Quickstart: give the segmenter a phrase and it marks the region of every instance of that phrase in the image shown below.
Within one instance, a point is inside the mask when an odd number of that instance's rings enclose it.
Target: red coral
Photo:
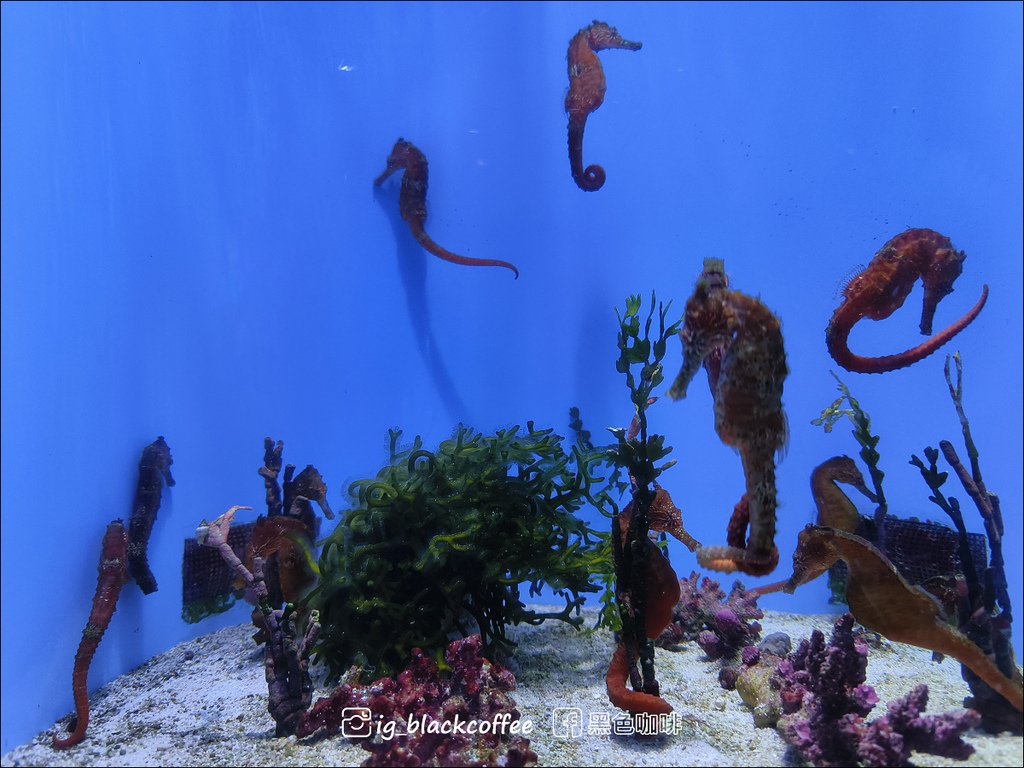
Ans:
[[[319,732],[329,736],[341,732],[371,754],[362,766],[441,765],[490,765],[519,766],[536,764],[537,755],[529,749],[529,739],[517,733],[529,731],[509,693],[517,684],[511,672],[484,659],[482,637],[475,635],[451,643],[446,652],[446,662],[452,673],[443,679],[436,664],[419,649],[414,649],[411,662],[397,679],[383,678],[368,685],[359,685],[355,668],[331,696],[319,700],[302,719],[296,732],[301,738]],[[498,728],[489,728],[487,733],[440,733],[442,722],[450,728],[460,722],[503,724]],[[353,707],[365,708],[368,719],[353,721]]]

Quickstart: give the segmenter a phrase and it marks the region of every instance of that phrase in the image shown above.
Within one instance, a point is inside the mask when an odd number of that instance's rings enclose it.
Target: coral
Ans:
[[[942,489],[948,474],[937,470],[938,451],[930,446],[924,450],[927,466],[915,454],[909,462],[919,469],[932,494],[929,498],[951,518],[959,536],[959,558],[964,570],[967,592],[959,607],[958,624],[964,634],[1005,679],[989,680],[987,666],[967,664],[962,674],[974,695],[964,702],[981,713],[985,730],[996,733],[1005,730],[1019,734],[1024,730],[1024,721],[1019,714],[1022,709],[1022,677],[1016,663],[1011,642],[1012,608],[1009,597],[1002,551],[1003,523],[998,496],[988,491],[981,473],[978,451],[971,435],[969,422],[963,407],[963,376],[961,359],[959,353],[952,356],[956,368],[956,383],[951,376],[949,355],[945,360],[944,377],[960,423],[970,467],[970,473],[963,465],[952,443],[944,440],[939,442],[940,450],[978,510],[983,522],[991,553],[988,562],[975,562],[958,500],[953,497],[946,497]],[[1012,695],[1007,695],[1007,684]]]
[[[409,665],[394,679],[385,677],[367,685],[359,685],[355,667],[329,697],[321,699],[304,715],[296,733],[300,738],[316,734],[331,735],[341,732],[371,754],[361,765],[366,766],[441,765],[520,766],[537,764],[526,735],[532,725],[523,723],[510,692],[516,687],[513,673],[483,658],[483,639],[477,634],[449,643],[444,656],[451,673],[442,676],[436,663],[419,648],[413,648]],[[363,708],[364,719],[353,719],[353,708]],[[475,733],[468,733],[465,726],[475,722]]]
[[[735,582],[727,599],[717,582],[707,577],[700,579],[698,572],[692,572],[689,578],[679,580],[680,598],[673,612],[672,621],[657,639],[656,646],[672,649],[686,640],[697,642],[711,660],[732,659],[745,646],[758,639],[762,627],[756,620],[763,617],[763,612],[756,606],[756,596],[747,591],[739,580]]]
[[[583,134],[588,116],[602,105],[605,96],[606,84],[602,66],[595,52],[610,49],[640,50],[642,43],[627,41],[620,36],[616,29],[603,22],[595,20],[591,25],[578,31],[570,41],[567,54],[567,65],[569,88],[565,100],[565,109],[568,115],[568,150],[572,176],[579,188],[585,191],[596,191],[602,187],[607,177],[602,166],[591,164],[584,169],[582,155]]]
[[[282,469],[283,442],[265,437],[263,465],[257,469],[264,482],[268,515],[255,521],[230,527],[228,543],[233,552],[251,572],[255,556],[262,557],[269,602],[272,608],[279,608],[285,603],[299,601],[315,580],[314,542],[318,536],[321,522],[312,505],[314,500],[328,519],[335,518],[327,499],[327,487],[319,471],[310,464],[294,477],[295,465],[284,465],[282,482],[277,481]],[[192,538],[184,542],[182,569],[183,579],[183,620],[193,624],[209,616],[226,611],[242,595],[252,604],[256,598],[244,591],[245,581],[220,556],[201,546]],[[253,611],[253,623],[259,630],[254,639],[261,644],[265,640],[262,613],[258,608]],[[300,620],[305,617],[304,608],[299,608]]]
[[[802,759],[819,766],[870,765],[909,765],[910,751],[915,750],[963,760],[974,752],[961,738],[962,732],[976,725],[980,718],[972,710],[929,718],[920,714],[927,702],[927,686],[917,686],[908,696],[889,705],[889,713],[871,723],[865,722],[878,700],[873,688],[866,684],[867,644],[853,634],[853,616],[845,613],[835,624],[830,642],[826,644],[823,633],[817,630],[778,666],[773,684],[778,686],[783,714],[777,726],[786,741],[796,749]]]
[[[400,169],[404,170],[401,182],[399,205],[401,217],[407,224],[414,238],[428,252],[446,261],[467,266],[495,266],[507,268],[513,272],[516,279],[519,275],[518,269],[511,263],[498,260],[473,258],[457,255],[441,247],[431,239],[424,229],[427,213],[425,200],[428,186],[428,165],[424,154],[410,142],[399,137],[388,158],[386,168],[374,181],[374,186],[379,186],[393,173]]]
[[[311,613],[303,639],[297,642],[297,632],[293,607],[289,604],[282,610],[271,609],[261,557],[255,557],[251,573],[234,552],[228,542],[231,523],[236,511],[251,509],[243,506],[233,506],[211,524],[203,520],[197,528],[196,539],[199,544],[217,549],[227,565],[239,574],[248,588],[256,595],[267,636],[264,652],[265,675],[268,686],[268,710],[276,723],[275,735],[279,737],[294,733],[301,717],[309,707],[312,695],[312,683],[308,671],[309,654],[320,629],[316,610]]]
[[[740,452],[746,484],[745,491],[730,520],[726,546],[704,547],[696,552],[701,567],[726,572],[739,571],[759,577],[772,572],[778,563],[778,550],[774,542],[776,515],[775,459],[785,448],[787,436],[786,420],[782,405],[783,383],[788,372],[780,322],[761,301],[729,288],[722,260],[707,259],[686,307],[684,322],[680,334],[684,356],[682,368],[667,394],[674,400],[685,398],[689,384],[703,365],[714,397],[715,429],[721,441]]]
[[[602,458],[598,452],[587,452],[578,442],[567,451],[552,429],[537,430],[530,421],[525,430],[515,427],[488,436],[463,425],[431,453],[417,436],[412,446],[399,450],[400,430],[391,430],[389,461],[374,478],[353,483],[349,490],[354,503],[323,545],[319,560],[320,583],[303,602],[319,609],[323,628],[315,653],[337,677],[354,662],[384,675],[396,672],[416,646],[433,655],[447,647],[450,633],[480,633],[488,650],[497,645],[509,649],[505,625],[557,618],[579,627],[582,593],[598,591],[590,577],[604,568],[609,555],[598,534],[573,514],[591,499],[592,469]],[[546,583],[565,600],[564,610],[547,614],[527,608],[520,598],[520,584],[527,581],[532,596]]]
[[[953,284],[962,271],[966,254],[954,249],[949,238],[929,229],[910,229],[891,239],[879,250],[865,269],[843,288],[843,301],[835,311],[826,329],[826,341],[829,352],[835,361],[845,369],[861,373],[883,373],[911,365],[930,355],[970,324],[985,305],[989,286],[984,286],[979,301],[959,320],[927,341],[902,353],[878,357],[863,357],[853,354],[848,347],[848,339],[853,326],[862,319],[881,320],[890,316],[905,302],[917,280],[921,279],[924,286],[924,298],[920,326],[921,334],[931,335],[933,317],[939,301],[953,290]]]
[[[128,533],[128,571],[145,595],[157,591],[157,582],[149,567],[147,549],[151,531],[161,504],[162,485],[165,481],[168,487],[176,484],[169,468],[173,463],[169,447],[161,435],[156,440],[144,449],[139,464],[139,478]]]
[[[182,619],[187,623],[197,623],[210,616],[225,612],[233,606],[239,596],[236,588],[238,575],[225,562],[218,551],[200,545],[193,535],[183,541],[182,572]],[[228,543],[237,558],[244,560],[256,523],[234,524],[230,529]]]
[[[119,595],[127,577],[128,541],[122,520],[115,520],[108,525],[102,542],[97,585],[90,614],[75,657],[72,685],[76,710],[71,731],[66,738],[60,739],[54,734],[51,745],[56,749],[64,749],[75,745],[83,739],[89,722],[89,706],[87,684],[88,670],[95,653],[115,611]]]

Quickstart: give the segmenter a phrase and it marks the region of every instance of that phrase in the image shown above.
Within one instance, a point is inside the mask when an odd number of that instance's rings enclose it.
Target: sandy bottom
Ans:
[[[117,679],[92,695],[89,731],[81,744],[62,752],[49,748],[51,736],[68,718],[0,758],[1,766],[227,766],[358,765],[368,754],[342,738],[274,739],[274,723],[267,711],[262,652],[251,644],[251,625],[240,625],[183,643]],[[797,764],[774,729],[755,729],[749,712],[736,693],[722,690],[717,683],[718,665],[708,662],[696,644],[681,652],[657,651],[656,668],[663,695],[680,715],[675,735],[651,737],[600,735],[596,732],[604,714],[615,717],[604,690],[604,676],[613,646],[609,632],[580,633],[556,621],[541,626],[512,628],[510,634],[520,645],[510,665],[519,681],[514,696],[523,717],[532,720],[531,744],[542,765],[587,765],[772,766]],[[886,642],[870,652],[867,679],[879,695],[878,715],[885,712],[885,703],[906,694],[917,682],[926,682],[930,690],[928,714],[958,709],[969,692],[953,659],[936,665],[927,651]],[[1024,766],[1024,742],[1021,737],[995,737],[976,731],[967,736],[977,752],[966,763],[917,754],[912,761],[919,766]],[[817,627],[829,635],[834,616],[810,616],[765,612],[761,636],[777,631],[787,632],[797,642]],[[576,708],[580,734],[566,732]],[[554,708],[564,708],[558,716],[559,736],[553,732]],[[321,671],[317,690],[313,700],[324,693]]]

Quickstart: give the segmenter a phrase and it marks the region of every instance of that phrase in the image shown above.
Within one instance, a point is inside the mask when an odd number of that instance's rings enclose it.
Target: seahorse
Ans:
[[[83,633],[75,658],[72,683],[76,714],[73,720],[73,729],[67,738],[61,739],[54,735],[52,741],[53,749],[64,749],[75,745],[83,739],[89,722],[89,705],[87,685],[88,670],[97,648],[114,612],[121,589],[127,578],[127,537],[122,520],[115,520],[108,525],[102,543],[98,581],[91,612]]]
[[[597,164],[583,167],[582,148],[584,129],[588,115],[600,107],[604,99],[606,84],[602,66],[596,55],[597,51],[616,48],[634,51],[642,48],[642,43],[624,40],[614,28],[603,22],[595,20],[591,25],[581,30],[570,40],[567,54],[569,86],[565,101],[565,109],[568,114],[568,150],[573,179],[583,191],[596,191],[602,187],[606,178],[605,170]]]
[[[161,503],[162,479],[169,486],[176,484],[170,470],[173,460],[168,446],[161,435],[156,440],[144,449],[139,464],[139,476],[133,510],[129,525],[128,565],[130,574],[144,593],[148,595],[157,590],[157,583],[149,567],[147,550],[148,542]]]
[[[427,234],[424,227],[427,216],[425,200],[428,186],[428,165],[424,154],[410,142],[400,137],[396,142],[387,161],[387,165],[383,173],[375,179],[374,186],[380,186],[392,173],[403,168],[399,200],[399,207],[402,218],[408,225],[413,236],[424,249],[443,260],[466,266],[496,266],[510,269],[518,279],[519,270],[511,263],[498,260],[470,258],[454,254],[435,243]]]
[[[865,269],[848,283],[843,291],[843,301],[835,311],[826,329],[826,341],[829,352],[835,361],[847,370],[860,373],[881,373],[899,369],[916,363],[934,352],[969,325],[982,310],[988,296],[988,286],[984,284],[980,299],[964,316],[947,328],[921,344],[901,353],[877,357],[863,357],[853,354],[848,347],[848,337],[854,325],[865,317],[878,321],[887,318],[903,305],[918,277],[923,280],[924,294],[920,330],[923,335],[931,335],[934,314],[940,300],[953,290],[953,284],[962,271],[966,253],[955,250],[949,238],[929,229],[910,229],[892,238],[878,251]]]
[[[861,522],[861,515],[855,506],[837,484],[842,483],[850,485],[873,501],[877,500],[875,494],[867,488],[864,478],[853,460],[847,456],[837,456],[829,459],[816,467],[811,474],[811,486],[812,494],[817,510],[817,525],[826,526],[849,533],[855,533]]]
[[[767,575],[778,565],[778,551],[774,542],[776,515],[775,457],[784,450],[787,437],[786,421],[782,406],[783,383],[788,372],[779,320],[759,301],[729,288],[722,260],[706,259],[694,292],[687,304],[680,336],[684,350],[684,363],[668,394],[674,401],[685,397],[688,385],[703,364],[714,397],[715,429],[723,443],[739,450],[744,472],[746,490],[731,519],[727,546],[703,547],[696,553],[703,568],[726,572],[738,570],[753,576]],[[749,531],[743,547],[743,531]]]
[[[847,563],[848,573],[846,596],[850,611],[859,623],[892,641],[905,643],[953,657],[969,669],[1019,711],[1024,711],[1024,690],[1019,672],[1011,679],[1006,677],[986,654],[965,635],[948,623],[938,600],[920,587],[909,584],[885,555],[863,538],[829,527],[809,525],[798,535],[798,544],[793,556],[793,574],[781,589],[788,593],[818,577],[840,559]]]
[[[674,609],[680,598],[680,590],[677,576],[658,546],[646,536],[642,545],[646,549],[644,580],[645,589],[644,604],[645,633],[649,639],[656,639],[671,622]],[[669,714],[674,710],[669,703],[659,696],[641,691],[629,690],[625,685],[630,673],[630,658],[625,643],[619,641],[606,674],[606,688],[610,701],[614,706],[632,713]],[[651,516],[650,530],[669,532],[691,549],[698,545],[682,528],[681,515],[664,489],[657,488],[649,512]],[[619,540],[624,544],[633,514],[633,501],[619,515]],[[636,652],[635,647],[631,655],[635,664]]]

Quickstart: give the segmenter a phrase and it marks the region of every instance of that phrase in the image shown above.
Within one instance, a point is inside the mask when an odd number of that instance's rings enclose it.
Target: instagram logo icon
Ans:
[[[372,734],[372,720],[370,708],[365,707],[347,707],[342,709],[341,733],[344,738],[369,738]]]

